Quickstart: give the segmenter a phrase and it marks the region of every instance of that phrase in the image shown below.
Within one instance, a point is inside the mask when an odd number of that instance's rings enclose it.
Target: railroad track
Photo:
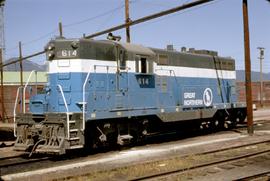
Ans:
[[[51,158],[47,157],[40,157],[28,158],[28,155],[22,154],[24,155],[18,155],[9,157],[5,157],[0,159],[0,176],[3,175],[19,172],[30,170],[34,169],[41,168],[40,166]]]
[[[35,162],[44,160],[48,160],[49,159],[48,157],[38,158],[27,158],[27,156],[23,155],[17,155],[19,156],[14,156],[2,158],[0,160],[0,169],[12,166],[18,165],[29,164]]]
[[[257,180],[256,181],[260,180],[265,181],[270,180],[270,171],[265,171],[267,172],[260,173],[252,176],[242,177],[237,180],[244,180],[248,181],[255,180],[253,181]]]
[[[47,156],[40,154],[35,154],[31,157],[29,157],[29,154],[22,154],[14,156],[0,158],[0,176],[30,171],[34,171],[35,170],[49,168],[54,166],[63,165],[67,165],[71,163],[78,162],[84,158],[85,158],[86,154],[78,151],[74,151],[72,152],[65,154],[67,155],[57,156]],[[95,155],[88,155],[90,157]]]
[[[255,162],[264,161],[268,161],[268,165],[270,162],[270,144],[269,140],[264,142],[231,148],[202,153],[203,154],[194,155],[194,157],[199,156],[203,157],[204,155],[208,158],[212,156],[216,158],[220,157],[221,159],[214,159],[210,161],[202,161],[198,160],[194,165],[177,169],[171,170],[166,171],[154,174],[146,175],[140,177],[136,177],[129,180],[168,180],[166,179],[176,180],[180,178],[182,180],[187,180],[185,179],[194,180],[209,180],[208,176],[211,177],[211,175],[216,174],[223,171],[227,169],[238,169],[238,166],[242,168],[247,165]],[[268,170],[255,173],[251,175],[238,177],[237,180],[242,180],[246,179],[248,180],[258,178],[270,178],[270,166]],[[256,146],[259,148],[265,148],[263,149],[255,149],[249,152],[252,153],[239,154],[228,156],[223,157],[228,150],[230,154],[235,151],[239,151],[242,149],[255,148]]]
[[[64,158],[58,159],[46,157],[42,157],[26,158],[26,155],[20,155],[18,156],[4,158],[0,158],[0,176],[10,174],[21,172],[34,170],[43,168],[47,168],[58,165],[62,165],[77,162],[82,158],[77,157],[69,158]],[[195,164],[192,166],[172,170],[165,172],[165,171],[161,173],[157,174],[146,175],[141,177],[133,177],[129,180],[141,180],[156,179],[165,177],[166,178],[167,176],[183,174],[187,172],[190,172],[194,170],[202,169],[213,166],[224,164],[226,163],[226,159],[222,160],[216,160],[212,162],[202,163],[201,165]],[[211,151],[204,152],[193,156],[198,156],[198,157],[211,154],[215,154],[233,150],[261,145],[266,145],[269,149],[266,149],[251,153],[254,155],[247,155],[249,154],[242,155],[238,155],[238,157],[227,159],[227,162],[231,162],[243,159],[247,157],[258,156],[261,154],[268,154],[270,150],[270,145],[270,141],[263,141],[259,142],[237,146]],[[90,157],[93,155],[89,155]],[[75,154],[78,155],[80,154]]]

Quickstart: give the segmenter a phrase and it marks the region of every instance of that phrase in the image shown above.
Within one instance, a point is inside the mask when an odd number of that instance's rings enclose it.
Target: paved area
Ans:
[[[254,121],[255,122],[259,120],[270,120],[270,108],[261,108],[263,109],[259,109],[255,111],[253,111]]]

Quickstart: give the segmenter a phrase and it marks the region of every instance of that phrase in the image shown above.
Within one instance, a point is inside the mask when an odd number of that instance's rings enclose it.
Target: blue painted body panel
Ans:
[[[237,100],[235,92],[235,80],[231,79],[220,79],[221,85],[221,91],[217,79],[201,78],[192,78],[168,76],[158,76],[154,74],[142,74],[122,72],[121,74],[91,73],[86,88],[86,120],[136,116],[143,115],[154,115],[161,112],[175,112],[177,107],[181,110],[196,108],[206,107],[203,101],[204,91],[209,87],[212,92],[212,101],[210,107],[217,105],[231,103],[236,103]],[[30,111],[35,114],[41,114],[47,112],[67,112],[62,96],[57,85],[61,85],[68,106],[69,112],[82,112],[82,107],[78,104],[83,101],[83,84],[86,77],[86,73],[59,73],[57,74],[49,74],[49,83],[47,93],[36,97],[32,97],[31,102],[37,104],[30,104]],[[41,100],[43,106],[38,106],[37,100]]]

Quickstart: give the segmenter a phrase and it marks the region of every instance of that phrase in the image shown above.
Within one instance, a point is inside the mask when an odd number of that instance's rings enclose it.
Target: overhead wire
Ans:
[[[107,15],[115,11],[122,9],[124,6],[123,4],[115,8],[100,14],[86,19],[79,21],[64,25],[62,26],[67,28],[68,27],[77,25],[82,24],[86,22],[88,22],[99,18]]]
[[[122,9],[126,5],[122,4],[119,6],[117,6],[117,7],[105,12],[95,16],[79,21],[68,24],[64,24],[63,27],[67,28],[73,26],[85,23],[99,18],[116,12],[116,11]],[[54,30],[41,36],[37,38],[24,43],[21,44],[25,46],[34,43],[41,40],[58,31],[59,30],[55,29]],[[6,48],[6,52],[9,52],[18,48],[18,45],[11,48]],[[133,3],[141,1],[142,0],[131,0],[130,3]],[[188,10],[184,12],[188,12],[190,10]],[[189,0],[185,1],[187,2]],[[206,5],[201,5],[204,6]],[[180,14],[182,14],[181,12]],[[155,22],[157,22],[156,20]]]
[[[169,15],[166,17],[161,18],[156,20],[154,20],[151,22],[150,22],[144,26],[144,27],[148,25],[152,25],[151,24],[159,22],[165,20],[165,19],[181,15],[185,13],[186,13],[200,9],[204,7],[212,5],[220,2],[225,1],[226,0],[217,0],[215,1],[209,2],[208,4],[204,4],[193,8],[192,9],[188,9],[181,12],[170,15]]]
[[[76,22],[68,24],[63,25],[63,27],[67,27],[66,28],[80,24],[102,17],[109,14],[114,13],[118,10],[122,9],[124,6],[122,3],[121,5],[116,7],[116,8],[110,10],[96,16],[89,18]],[[215,1],[208,4],[203,5],[198,7],[192,8],[194,9],[185,10],[184,12],[175,14],[170,16],[170,17],[175,16],[192,11],[196,10],[203,7],[211,5],[218,2],[225,1],[223,0],[218,0],[220,1]],[[40,37],[33,40],[29,41],[25,43],[22,44],[25,45],[33,43],[47,37],[48,36],[56,32],[58,30],[55,30],[53,31],[41,36]],[[157,20],[153,22],[147,23],[150,24],[155,23],[159,21],[162,21],[163,19],[159,20]],[[139,2],[141,0],[132,0],[131,3]],[[19,47],[17,46],[12,49]],[[185,2],[187,2],[186,0]],[[9,48],[8,50],[10,50]]]
[[[107,18],[102,22],[104,23],[102,23],[97,27],[96,31],[100,31],[100,29],[104,26],[114,17],[116,12],[124,8],[125,6],[126,5],[122,2],[120,6],[119,4],[119,8],[115,8],[113,11],[112,10],[110,14],[107,15],[111,15],[107,17],[109,18]],[[133,3],[137,1],[138,0],[134,0],[136,1],[133,1]]]
[[[109,13],[114,13],[114,12],[123,8],[124,6],[124,4],[121,5],[115,8],[100,14],[93,17],[92,17],[79,21],[68,24],[64,24],[63,27],[68,28],[72,26],[73,26],[85,23],[99,18],[111,14]],[[58,31],[58,29],[54,29],[54,30],[39,37],[24,43],[22,41],[22,45],[26,46],[27,45],[34,43],[43,39],[51,35],[52,35]],[[18,45],[15,46],[10,48],[6,48],[6,52],[9,52],[18,49]],[[138,0],[136,0],[131,1],[134,2]]]
[[[39,41],[45,38],[46,38],[56,32],[57,32],[57,29],[56,29],[52,31],[43,35],[41,35],[41,36],[37,38],[26,42],[22,42],[22,46],[27,46],[34,43]],[[7,54],[7,52],[10,52],[15,50],[19,48],[19,46],[17,45],[11,48],[6,48],[5,54]]]

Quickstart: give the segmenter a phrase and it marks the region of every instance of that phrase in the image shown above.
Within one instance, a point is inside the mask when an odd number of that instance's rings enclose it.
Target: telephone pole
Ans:
[[[5,44],[4,27],[4,12],[5,0],[0,0],[0,63],[1,65],[4,61],[5,49]],[[0,71],[1,81],[1,113],[1,118],[4,123],[5,120],[5,111],[4,98],[4,94],[3,77],[3,68],[2,66]]]
[[[19,55],[20,63],[19,61],[20,67],[20,85],[23,86],[23,70],[22,55],[22,45],[20,41],[19,44]]]
[[[264,49],[266,48],[262,47],[258,47],[257,50],[258,48],[260,52],[260,56],[258,57],[260,61],[260,106],[263,107],[263,83],[262,68],[262,62],[264,58]]]
[[[253,122],[253,117],[252,100],[252,96],[251,77],[251,71],[250,52],[250,48],[249,31],[248,12],[248,5],[247,0],[243,0],[242,4],[243,12],[243,20],[244,38],[244,43],[245,61],[245,74],[246,90],[246,94],[247,112],[247,131],[249,135],[253,135],[254,131]]]
[[[4,93],[3,78],[3,67],[1,67],[0,75],[1,77],[1,90],[0,88],[1,94],[1,118],[2,120],[0,121],[4,122],[5,120],[5,112],[4,97]],[[4,49],[0,48],[0,62],[2,65],[2,60],[3,54],[2,56],[3,51],[2,50]]]
[[[129,14],[129,0],[125,0],[125,19],[126,17],[125,23],[127,24],[126,27],[126,39],[127,43],[130,43],[130,26],[128,25],[130,21]]]
[[[63,36],[63,33],[62,22],[59,22],[58,25],[59,31],[59,35],[62,39]]]

